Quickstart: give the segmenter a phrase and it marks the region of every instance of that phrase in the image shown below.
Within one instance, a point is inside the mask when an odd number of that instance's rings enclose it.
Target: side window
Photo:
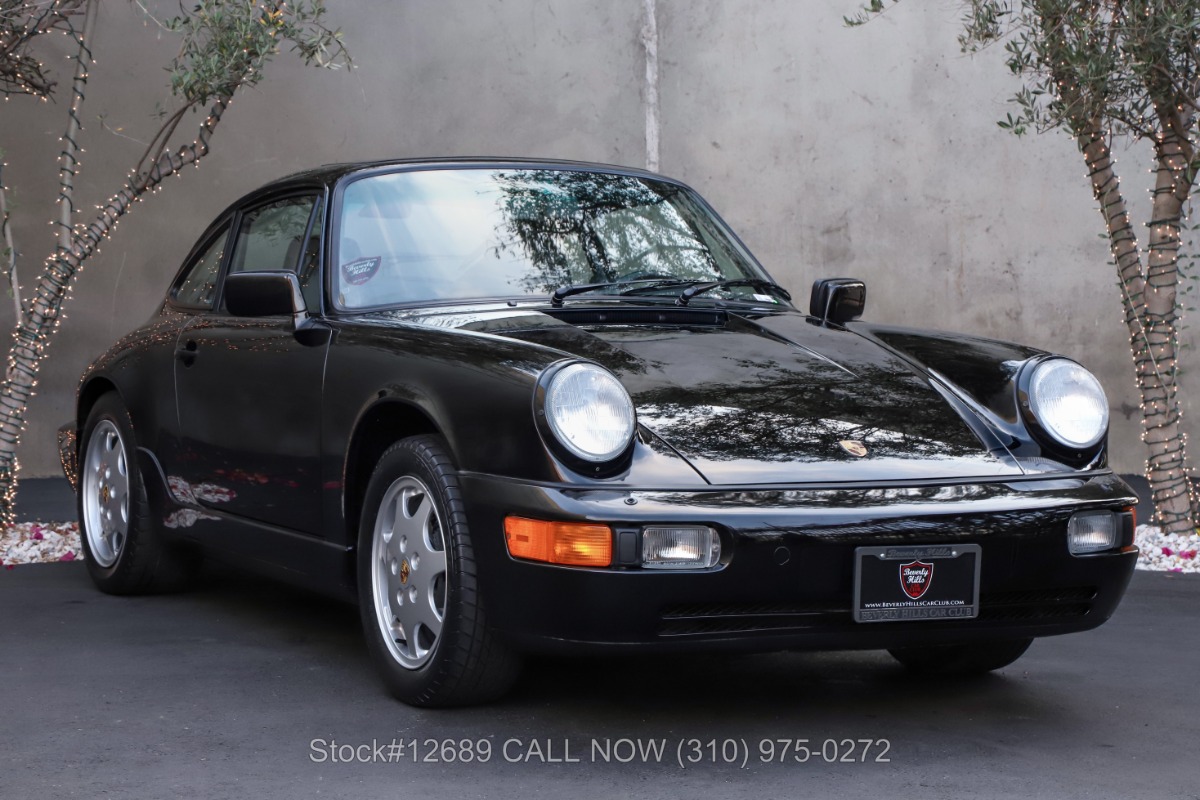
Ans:
[[[215,298],[215,291],[222,259],[228,235],[228,227],[220,231],[186,271],[184,276],[174,293],[174,301],[180,305],[195,308],[211,309]]]
[[[297,272],[303,283],[304,275],[300,273],[301,257],[309,249],[304,242],[316,199],[313,195],[289,198],[258,207],[243,215],[238,230],[229,269],[230,273],[249,271],[285,271]],[[306,302],[313,303],[320,286],[314,286],[312,292],[305,292]]]

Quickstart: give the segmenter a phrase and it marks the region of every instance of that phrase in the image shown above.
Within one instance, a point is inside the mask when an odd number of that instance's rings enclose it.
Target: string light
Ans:
[[[160,128],[144,158],[152,159],[144,168],[142,161],[130,172],[123,187],[98,209],[98,214],[88,224],[74,223],[73,182],[80,166],[76,136],[81,127],[79,113],[93,56],[87,42],[97,0],[56,0],[41,7],[45,17],[31,28],[27,38],[56,29],[76,39],[77,62],[67,129],[59,164],[60,243],[44,263],[43,271],[13,332],[6,372],[0,388],[0,522],[11,523],[19,462],[14,454],[26,424],[25,409],[37,385],[37,375],[48,344],[64,319],[61,307],[86,259],[97,253],[127,212],[146,195],[160,191],[164,180],[190,164],[196,166],[209,151],[210,138],[239,87],[257,82],[262,67],[278,50],[278,38],[287,37],[296,43],[307,63],[328,67],[338,67],[338,54],[348,62],[340,34],[321,25],[322,3],[314,2],[310,9],[276,0],[241,7],[269,29],[250,59],[227,66],[221,88],[203,90],[211,105],[195,139],[172,152],[169,148],[177,124],[195,105],[194,95],[183,93],[190,100]],[[0,71],[0,90],[7,95],[16,89],[45,99],[54,84],[35,85],[27,75],[19,81]],[[203,18],[197,30],[206,31],[220,15],[205,15],[203,3],[174,23]],[[87,4],[86,33],[77,32],[69,15]],[[43,76],[42,65],[31,58],[29,75]],[[195,43],[194,30],[185,32],[185,51]],[[220,42],[221,30],[211,34],[214,42]],[[335,57],[328,58],[327,48],[332,46]]]
[[[1177,304],[1174,290],[1177,284],[1183,205],[1179,203],[1181,174],[1179,141],[1173,136],[1158,135],[1154,141],[1157,159],[1155,189],[1151,191],[1155,212],[1146,227],[1151,231],[1145,270],[1116,177],[1106,139],[1101,138],[1088,145],[1089,177],[1108,227],[1110,242],[1121,280],[1125,321],[1130,333],[1130,347],[1139,389],[1143,429],[1141,438],[1151,450],[1144,467],[1151,480],[1157,520],[1169,530],[1190,530],[1196,502],[1187,456],[1187,436],[1182,430],[1182,415],[1177,398]],[[1180,510],[1174,501],[1187,496],[1187,510]]]
[[[218,98],[201,127],[197,138],[174,153],[164,152],[142,173],[131,173],[122,189],[100,208],[100,215],[86,226],[64,226],[67,244],[60,244],[47,259],[27,308],[14,330],[0,398],[0,502],[0,522],[11,525],[19,465],[15,452],[26,424],[25,409],[35,394],[38,373],[50,339],[62,322],[61,306],[84,262],[115,229],[121,218],[145,193],[155,190],[164,179],[207,154],[211,135],[228,103],[228,98]],[[76,33],[72,25],[71,30],[79,45],[77,70],[67,131],[79,128],[79,108],[83,101],[91,55],[82,33]],[[72,182],[79,162],[73,154],[80,149],[69,132],[60,159],[60,189],[57,202],[64,203],[71,212]]]
[[[1096,42],[1108,49],[1121,24],[1093,16],[1071,16],[1069,11],[1026,10],[1018,22],[1023,31],[1010,50],[1018,60],[1015,73],[1035,76],[1047,100],[1038,99],[1039,91],[1018,96],[1026,115],[1005,127],[1036,125],[1039,130],[1064,126],[1081,146],[1093,192],[1106,225],[1111,253],[1117,269],[1123,310],[1139,393],[1143,439],[1150,453],[1144,465],[1152,487],[1157,521],[1172,532],[1190,532],[1200,507],[1194,488],[1178,395],[1178,323],[1183,314],[1178,299],[1182,237],[1191,192],[1200,166],[1196,135],[1196,99],[1172,85],[1155,96],[1155,86],[1139,84],[1131,97],[1120,95],[1131,90],[1113,83],[1122,77],[1114,71],[1101,86],[1080,70],[1079,63],[1091,55]],[[1153,211],[1147,224],[1148,246],[1141,250],[1124,200],[1109,143],[1115,134],[1147,139],[1155,150],[1154,187],[1149,193]],[[1185,71],[1180,83],[1196,94],[1198,59],[1192,50],[1167,65]],[[1094,37],[1094,25],[1102,26],[1105,36]],[[1143,9],[1148,18],[1153,10],[1149,3]]]
[[[7,17],[0,46],[4,56],[0,66],[0,88],[7,102],[11,94],[25,94],[47,101],[56,83],[46,77],[44,64],[33,56],[24,52],[36,37],[53,32],[70,33],[70,16],[90,0],[56,0],[39,4],[29,3]]]

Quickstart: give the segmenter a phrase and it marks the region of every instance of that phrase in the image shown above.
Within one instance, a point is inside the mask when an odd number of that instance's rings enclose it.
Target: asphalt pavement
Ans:
[[[19,481],[15,510],[19,522],[31,521],[58,522],[76,519],[76,498],[66,478],[32,478]]]
[[[223,568],[211,568],[196,591],[175,595],[118,599],[94,591],[82,563],[62,563],[0,569],[0,797],[242,798],[363,797],[640,797],[1198,798],[1200,712],[1195,683],[1200,651],[1200,576],[1139,572],[1115,617],[1096,631],[1037,641],[1023,659],[997,674],[969,681],[923,681],[910,678],[882,652],[792,653],[759,656],[532,661],[511,697],[487,707],[448,711],[413,710],[384,696],[368,662],[354,608]],[[46,513],[62,511],[64,499],[45,483]]]

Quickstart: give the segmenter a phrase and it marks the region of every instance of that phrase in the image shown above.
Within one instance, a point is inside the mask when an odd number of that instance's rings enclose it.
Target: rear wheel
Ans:
[[[888,651],[893,657],[911,671],[921,674],[940,676],[960,676],[981,674],[1005,667],[1013,663],[1025,653],[1033,640],[1024,639],[972,644],[894,648]]]
[[[397,442],[382,455],[367,487],[359,533],[358,582],[361,617],[368,648],[377,669],[389,691],[403,702],[420,707],[464,705],[495,699],[509,689],[520,671],[518,658],[488,628],[477,585],[476,568],[456,473],[442,440],[435,436],[419,436]]]
[[[195,576],[199,563],[198,556],[178,546],[164,541],[152,523],[144,484],[134,456],[134,434],[128,414],[115,392],[100,398],[89,413],[81,439],[78,508],[82,549],[89,574],[98,588],[109,594],[131,594],[178,588]]]

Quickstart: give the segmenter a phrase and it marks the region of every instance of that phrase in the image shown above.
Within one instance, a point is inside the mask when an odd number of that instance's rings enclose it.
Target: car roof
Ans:
[[[311,190],[320,186],[331,187],[344,176],[353,173],[387,172],[394,168],[443,168],[454,166],[469,168],[545,168],[603,172],[649,178],[686,187],[682,182],[654,172],[628,166],[569,160],[502,157],[437,157],[431,158],[371,160],[328,164],[290,174],[269,182],[241,196],[227,206],[214,218],[200,238],[201,241],[239,210],[265,199],[295,190]]]
[[[361,172],[386,172],[393,168],[419,167],[442,168],[453,166],[472,168],[546,168],[596,171],[650,178],[684,186],[682,182],[650,171],[626,166],[569,160],[498,157],[439,157],[435,158],[374,160],[328,164],[294,173],[271,181],[243,195],[223,209],[210,226],[210,230],[238,209],[255,203],[262,199],[293,190],[311,189],[317,186],[332,186],[345,175]]]
[[[294,173],[270,182],[244,196],[234,205],[238,205],[260,194],[268,194],[294,187],[311,186],[315,184],[331,185],[347,174],[358,172],[384,171],[392,167],[436,167],[459,166],[473,168],[505,167],[534,168],[563,168],[577,170],[590,170],[642,176],[672,182],[677,182],[661,175],[641,169],[618,165],[568,160],[551,159],[477,157],[442,157],[437,158],[376,160],[328,164]]]

